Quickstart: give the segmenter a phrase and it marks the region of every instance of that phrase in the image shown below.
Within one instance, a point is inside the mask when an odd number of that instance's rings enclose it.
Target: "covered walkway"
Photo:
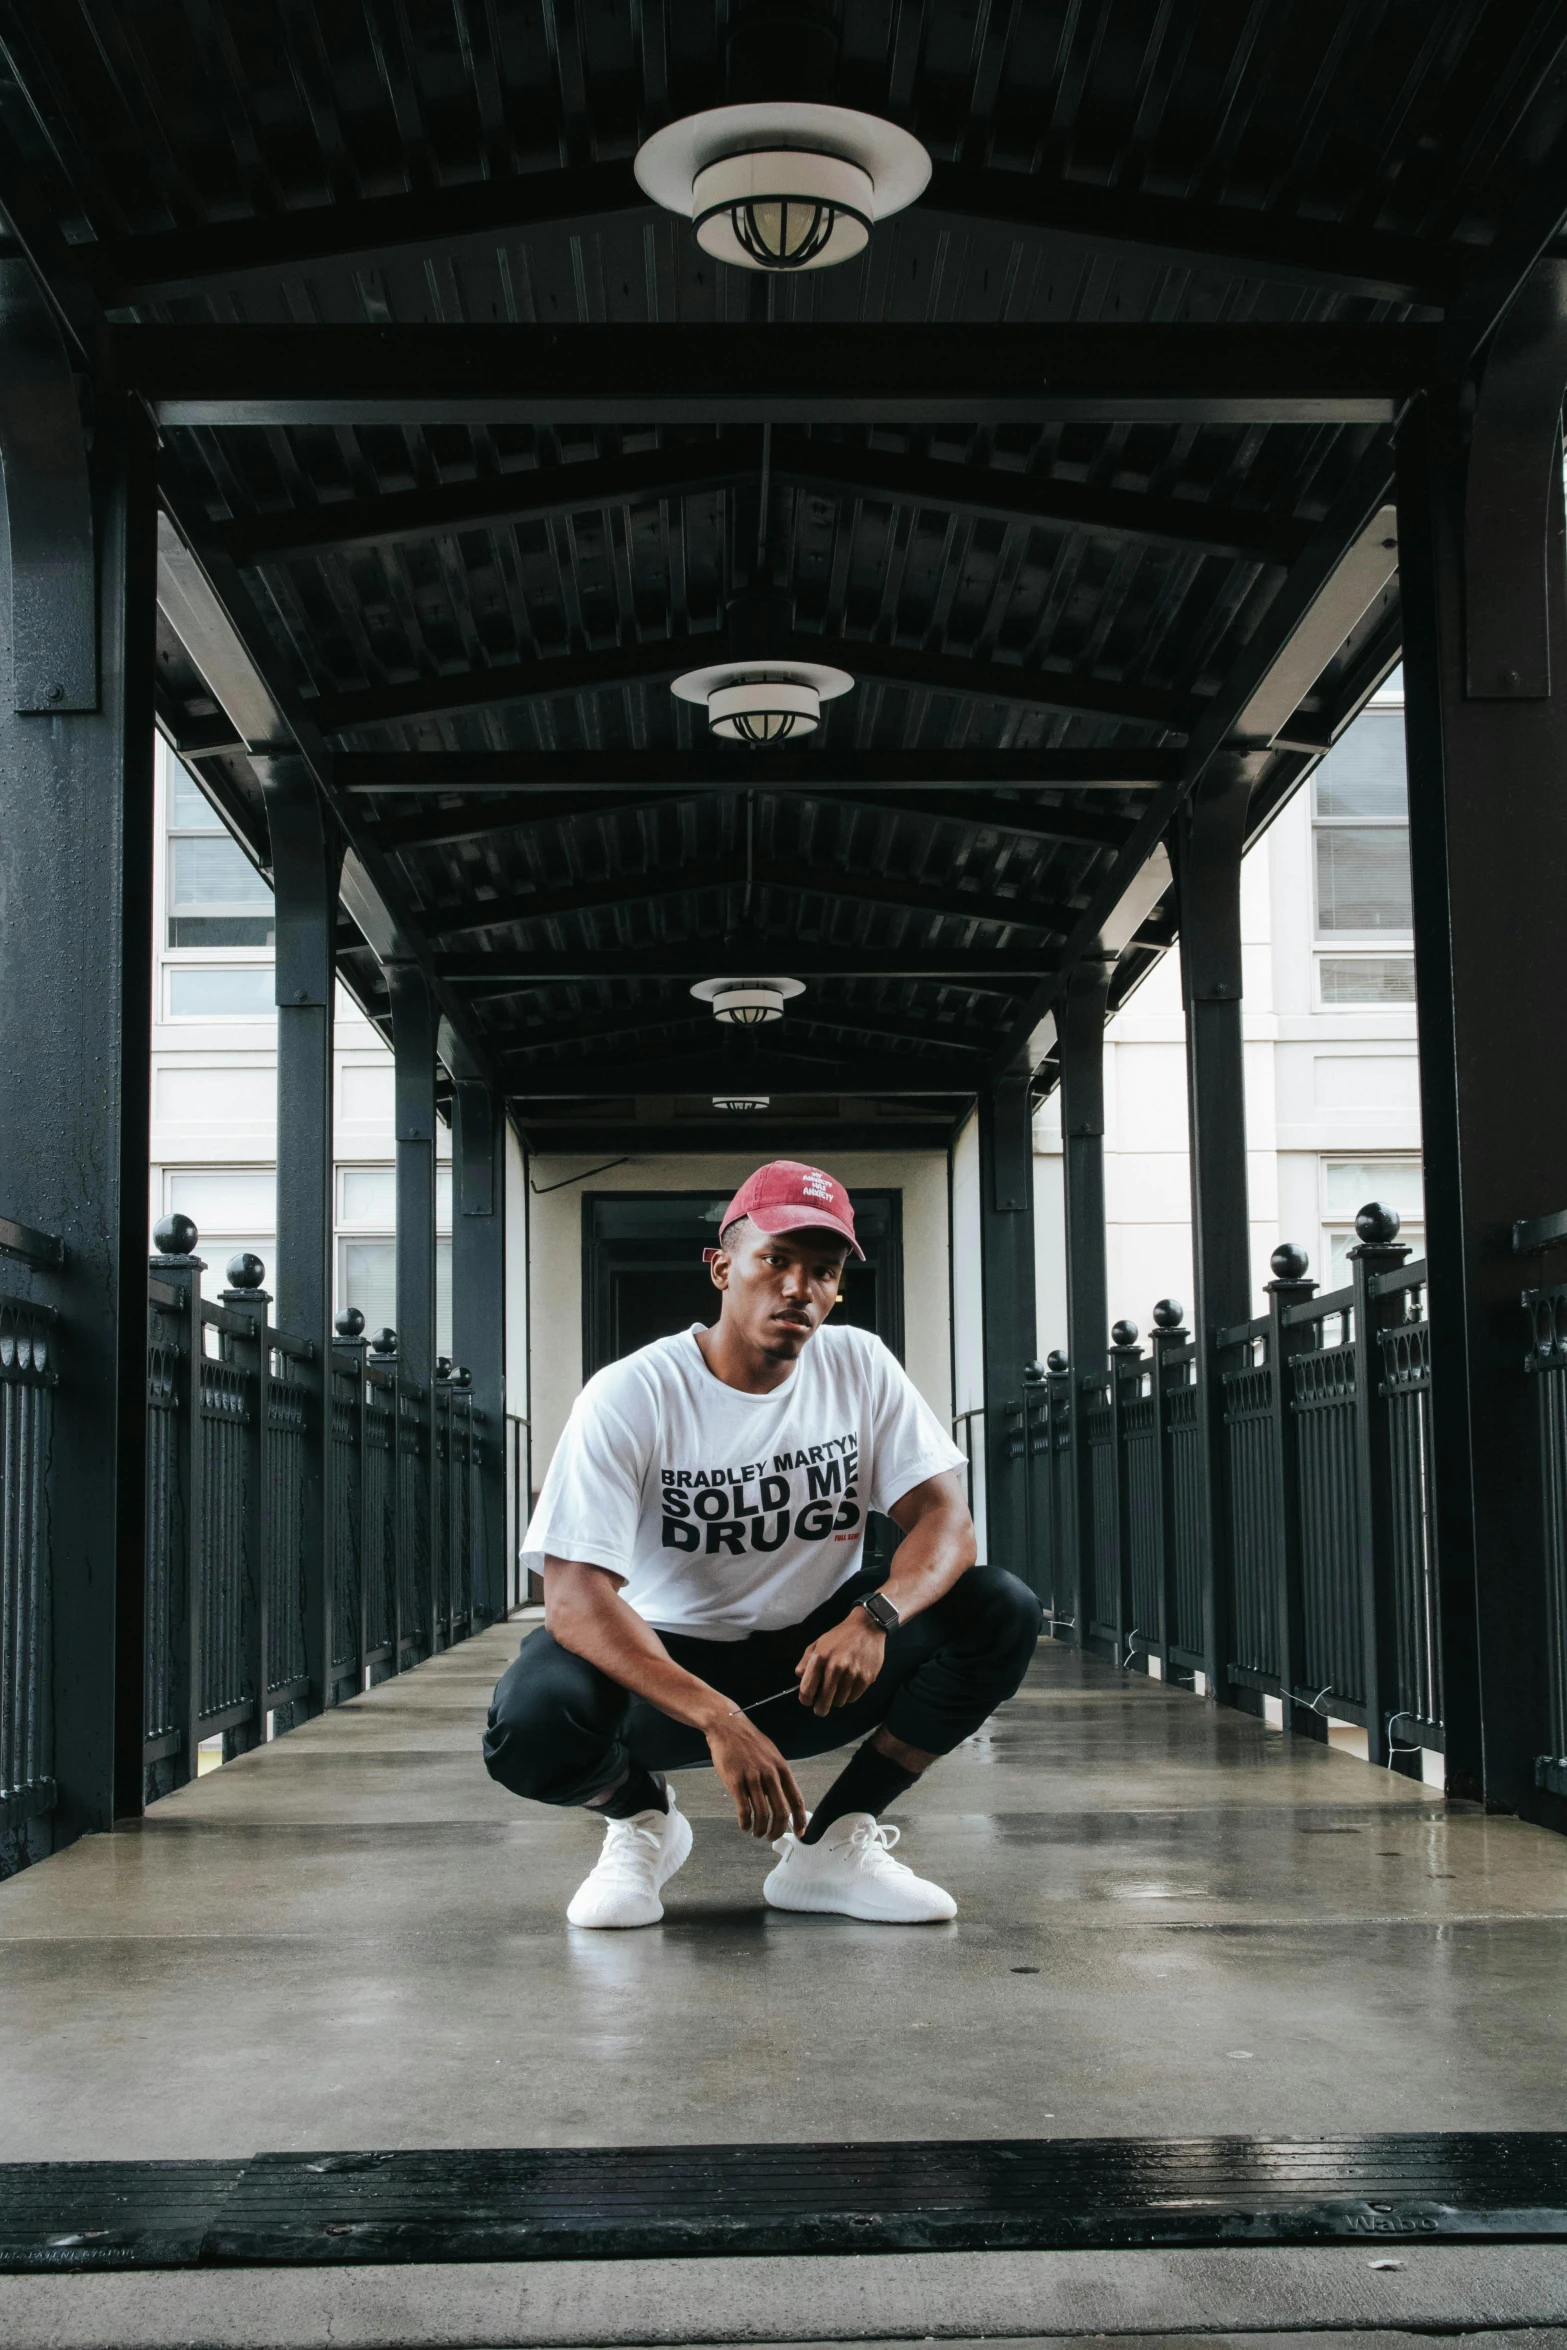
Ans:
[[[727,1822],[710,1774],[682,1780],[699,1841],[658,1929],[628,1938],[567,1933],[560,1914],[595,1839],[583,1820],[520,1805],[486,1779],[476,1744],[490,1685],[520,1628],[501,1625],[155,1804],[134,1831],[88,1840],[9,1886],[0,1916],[0,2043],[7,2049],[0,2160],[227,2157],[258,2151],[1248,2134],[1260,2137],[1559,2128],[1567,2050],[1567,1843],[1543,1829],[1452,1803],[1407,1779],[1047,1641],[1021,1696],[900,1808],[912,1849],[961,1899],[959,1925],[901,1932],[767,1912],[757,1854]],[[809,1799],[831,1773],[820,1763],[803,1773]]]

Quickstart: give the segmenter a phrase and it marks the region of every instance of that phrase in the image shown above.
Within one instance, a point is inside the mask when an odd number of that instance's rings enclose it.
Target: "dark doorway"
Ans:
[[[716,1241],[718,1223],[731,1193],[586,1194],[583,1204],[584,1376],[660,1337],[716,1318],[717,1299],[700,1252]],[[856,1226],[867,1263],[850,1265],[838,1314],[852,1323],[875,1331],[901,1360],[903,1345],[901,1194],[894,1192],[863,1192],[855,1195]]]
[[[717,1298],[700,1251],[716,1241],[719,1221],[732,1193],[585,1194],[583,1205],[584,1376],[660,1337],[716,1319]],[[903,1353],[901,1193],[886,1191],[854,1194],[855,1222],[866,1263],[850,1265],[837,1315],[876,1332],[901,1362]],[[886,1571],[900,1537],[892,1521],[873,1511],[867,1522],[865,1564]]]

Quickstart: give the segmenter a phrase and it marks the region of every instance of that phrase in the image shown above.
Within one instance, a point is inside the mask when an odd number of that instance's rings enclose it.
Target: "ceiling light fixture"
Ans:
[[[635,158],[636,179],[652,201],[693,221],[698,245],[713,258],[732,266],[775,273],[817,269],[848,261],[864,251],[873,223],[906,207],[921,195],[930,178],[931,159],[918,140],[892,123],[830,102],[837,80],[837,32],[806,0],[785,7],[768,0],[740,15],[729,37],[728,84],[733,102],[674,122],[647,139]]]
[[[716,1019],[725,1023],[749,1028],[782,1019],[785,1002],[804,992],[804,983],[791,978],[724,977],[705,980],[692,986],[690,993],[694,998],[711,1004]]]
[[[854,678],[842,669],[791,657],[793,603],[786,590],[752,587],[731,598],[725,610],[729,659],[677,676],[670,688],[678,699],[705,705],[710,733],[722,740],[742,742],[753,748],[801,737],[819,727],[822,703],[852,690]]]
[[[821,703],[851,690],[854,680],[848,673],[822,664],[771,660],[763,664],[729,661],[676,677],[671,690],[679,699],[705,705],[710,732],[719,739],[743,742],[754,748],[807,735],[819,726]]]
[[[725,1097],[713,1096],[711,1105],[715,1110],[727,1112],[758,1112],[767,1110],[770,1106],[770,1096]]]

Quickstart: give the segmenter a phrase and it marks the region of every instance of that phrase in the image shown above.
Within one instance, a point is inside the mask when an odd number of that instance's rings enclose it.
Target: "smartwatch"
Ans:
[[[901,1620],[896,1607],[878,1590],[874,1590],[863,1597],[860,1604],[876,1626],[885,1633],[891,1633],[898,1628]]]

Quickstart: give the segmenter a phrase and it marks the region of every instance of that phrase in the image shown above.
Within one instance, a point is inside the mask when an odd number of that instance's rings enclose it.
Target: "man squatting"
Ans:
[[[664,1338],[601,1370],[578,1395],[523,1541],[522,1564],[543,1574],[546,1616],[497,1686],[483,1743],[489,1773],[519,1796],[603,1814],[604,1849],[566,1911],[576,1927],[628,1928],[659,1920],[662,1888],[688,1858],[693,1835],[664,1774],[711,1763],[733,1800],[740,1828],[771,1843],[776,1862],[761,1889],[772,1906],[902,1924],[952,1918],[955,1900],[891,1856],[899,1832],[879,1817],[933,1762],[966,1740],[1021,1683],[1041,1627],[1039,1602],[1012,1573],[976,1563],[975,1531],[955,1473],[964,1459],[885,1346],[866,1330],[823,1322],[838,1300],[846,1258],[861,1258],[849,1194],[823,1171],[780,1160],[756,1171],[731,1200],[708,1262],[722,1301],[718,1322]],[[858,1741],[857,1749],[810,1816],[789,1764]],[[861,1564],[868,1510],[886,1511],[904,1535],[884,1581]]]

